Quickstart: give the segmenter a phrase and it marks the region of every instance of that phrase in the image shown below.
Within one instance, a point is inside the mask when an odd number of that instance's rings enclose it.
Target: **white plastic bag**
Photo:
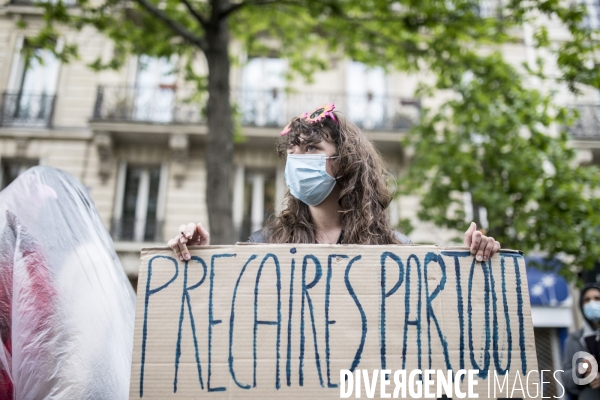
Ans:
[[[112,240],[102,223],[87,191],[74,177],[63,171],[48,167],[35,167],[28,170],[0,193],[0,336],[2,343],[0,350],[0,399],[124,399],[128,397],[135,305],[135,295],[114,250]]]

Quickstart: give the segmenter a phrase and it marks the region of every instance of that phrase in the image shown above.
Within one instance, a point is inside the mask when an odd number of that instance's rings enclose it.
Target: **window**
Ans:
[[[245,125],[268,126],[283,126],[287,123],[286,104],[286,97],[284,92],[285,84],[285,73],[287,69],[287,61],[277,58],[252,58],[247,62],[242,71],[242,87],[240,95],[240,102],[242,117],[242,123]]]
[[[0,179],[0,191],[6,187],[16,179],[20,175],[28,169],[33,166],[38,165],[38,160],[34,159],[2,159],[1,164],[2,169]]]
[[[600,101],[592,104],[579,104],[575,105],[579,113],[579,118],[576,123],[572,125],[569,129],[572,136],[577,139],[596,139],[600,138]]]
[[[347,105],[347,115],[352,116],[352,121],[359,126],[366,129],[372,129],[381,128],[385,125],[386,103],[386,78],[384,70],[380,67],[371,68],[360,62],[351,61],[347,63],[346,86],[346,92],[348,96]]]
[[[150,166],[128,165],[122,163],[119,173],[112,232],[115,240],[140,241],[161,241],[163,220],[162,213],[164,201],[164,187],[163,168],[159,165]]]
[[[476,9],[480,17],[485,18],[493,18],[497,17],[501,15],[502,0],[480,0],[476,2]]]
[[[240,208],[234,211],[234,223],[240,241],[246,241],[250,234],[262,228],[264,224],[275,210],[277,201],[276,172],[274,169],[246,169],[240,171],[240,181],[234,190],[234,197],[239,196],[240,202],[234,201],[235,206]]]
[[[46,126],[50,124],[54,105],[56,88],[60,64],[59,60],[55,57],[52,51],[45,49],[34,49],[25,53],[22,51],[29,46],[26,39],[20,38],[17,43],[16,51],[13,59],[7,92],[3,94],[2,112],[1,116],[3,125],[13,125]],[[62,41],[58,41],[57,48],[62,47]],[[25,54],[31,55],[27,58]]]
[[[471,191],[468,190],[468,184],[465,182],[463,182],[463,189],[466,190],[462,192],[463,198],[463,204],[465,216],[465,222],[469,223],[473,221],[477,223],[478,229],[482,229],[486,232],[489,228],[489,224],[487,216],[487,211],[486,207],[477,204],[473,202],[472,195]]]
[[[596,29],[594,30],[600,29],[600,0],[580,0],[586,7],[587,11],[587,15],[584,21],[585,26],[590,29]]]
[[[170,59],[165,57],[159,58],[143,55],[138,58],[138,65],[135,84],[134,116],[134,120],[168,123],[173,121],[175,109],[176,75],[176,62],[174,57]]]

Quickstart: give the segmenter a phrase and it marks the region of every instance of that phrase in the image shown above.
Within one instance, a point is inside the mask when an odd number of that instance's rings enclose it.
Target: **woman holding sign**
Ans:
[[[278,215],[269,220],[263,230],[255,232],[250,236],[249,241],[258,243],[353,244],[368,245],[411,244],[410,239],[394,230],[385,211],[392,199],[386,180],[387,174],[381,157],[359,128],[334,111],[334,104],[329,104],[294,118],[281,133],[277,146],[280,157],[286,160],[285,177],[289,190],[286,194],[286,208]],[[201,224],[190,223],[180,227],[180,233],[168,242],[180,260],[187,260],[191,257],[186,245],[208,245],[210,241],[209,233]],[[476,224],[472,222],[464,237],[464,245],[470,248],[478,261],[486,261],[501,248],[498,242],[476,230]]]

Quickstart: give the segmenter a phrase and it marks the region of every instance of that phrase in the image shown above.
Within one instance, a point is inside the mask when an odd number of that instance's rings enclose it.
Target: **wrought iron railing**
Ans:
[[[575,105],[579,113],[579,117],[576,123],[571,126],[569,130],[571,135],[574,139],[587,140],[600,140],[600,105],[595,105],[591,104],[585,105]]]
[[[312,110],[321,105],[329,103],[336,103],[336,109],[342,111],[353,122],[362,128],[369,130],[404,130],[409,128],[418,120],[420,112],[420,102],[416,99],[408,99],[390,96],[369,94],[334,94],[312,93],[295,93],[287,94],[282,91],[252,91],[246,90],[234,92],[234,100],[240,111],[243,125],[256,126],[284,126],[293,117]]]
[[[349,119],[366,130],[404,130],[410,128],[419,118],[421,105],[419,100],[366,93],[362,94],[349,94],[287,93],[283,90],[273,89],[271,90],[232,90],[232,102],[240,116],[242,125],[247,126],[265,126],[282,127],[293,117],[327,103],[335,103],[338,110],[343,111]],[[193,97],[190,93],[177,90],[171,87],[163,88],[107,87],[102,86],[98,88],[94,119],[101,120],[201,124],[205,122],[204,109],[206,97]]]
[[[0,125],[5,126],[34,126],[45,127],[51,125],[56,96],[53,94],[36,94],[19,92],[17,93],[3,93],[0,114]]]
[[[94,113],[94,119],[106,120],[166,123],[201,123],[203,120],[200,103],[189,93],[176,90],[173,86],[152,88],[140,87],[111,87],[99,86],[98,88]]]
[[[54,4],[58,4],[59,0],[10,0],[10,2],[9,3],[13,5],[30,6],[40,5],[46,3]],[[64,5],[69,6],[75,6],[76,4],[76,0],[60,0]]]

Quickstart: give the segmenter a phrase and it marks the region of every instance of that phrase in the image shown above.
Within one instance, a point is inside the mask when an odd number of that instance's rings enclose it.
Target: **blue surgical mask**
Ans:
[[[591,301],[589,302],[583,306],[583,313],[586,318],[593,322],[599,322],[600,320],[600,302],[598,301]]]
[[[294,197],[310,206],[315,206],[323,202],[331,192],[336,184],[336,180],[326,172],[326,160],[338,157],[328,157],[324,155],[298,155],[288,154],[285,170],[285,179],[290,192]]]

